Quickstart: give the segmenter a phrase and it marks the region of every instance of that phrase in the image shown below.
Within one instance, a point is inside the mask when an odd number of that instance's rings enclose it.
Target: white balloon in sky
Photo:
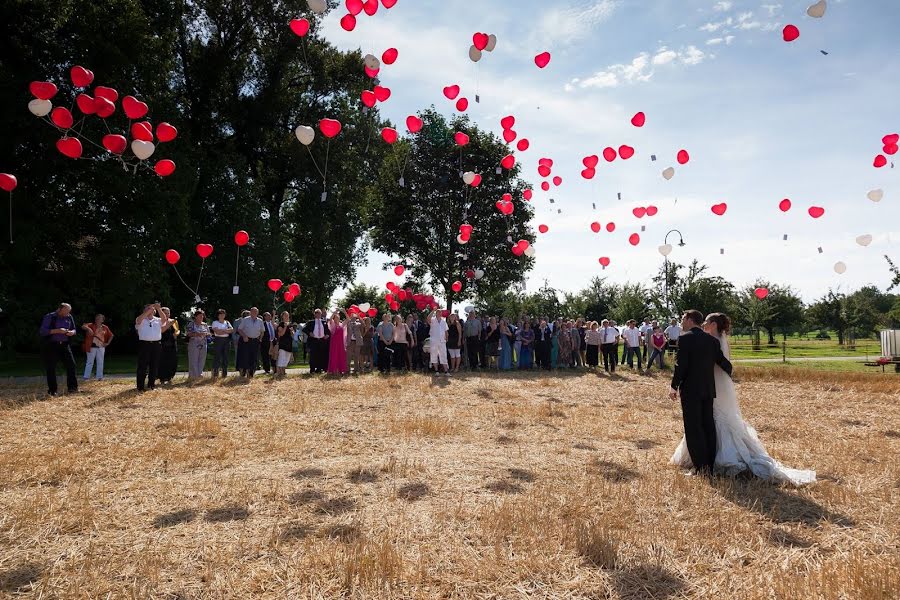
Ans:
[[[674,177],[675,173],[675,169],[673,167],[669,167],[663,171],[662,175],[666,180],[670,180]]]
[[[457,236],[457,242],[462,245],[464,245],[468,243],[468,240],[465,240],[463,239],[461,234]]]
[[[822,18],[825,14],[827,8],[827,4],[826,0],[820,0],[807,8],[807,13],[810,17],[817,18]]]
[[[301,125],[296,128],[295,133],[297,138],[303,145],[308,146],[314,141],[315,137],[315,131],[312,127],[306,126]]]
[[[524,255],[529,257],[533,257],[535,256],[536,252],[533,246],[529,246],[524,252]]]
[[[364,63],[370,70],[375,71],[379,70],[381,66],[381,62],[378,58],[371,54],[367,54],[364,58]]]
[[[28,104],[29,111],[34,115],[38,117],[43,117],[50,113],[52,109],[52,104],[50,100],[33,99]]]
[[[861,246],[866,247],[871,244],[873,240],[873,236],[870,234],[864,234],[866,235],[861,235],[856,238],[856,242]]]
[[[847,265],[843,262],[838,261],[834,266],[834,269],[837,274],[844,274],[847,270]]]
[[[476,46],[472,45],[469,50],[469,58],[474,62],[479,62],[482,57],[482,52]]]
[[[491,52],[496,48],[497,40],[497,36],[493,34],[490,34],[488,43],[485,49],[486,51]]]
[[[142,140],[133,140],[131,143],[131,147],[132,151],[139,160],[145,160],[152,156],[155,150],[154,144],[150,142]]]
[[[885,192],[881,189],[877,189],[870,191],[867,195],[868,199],[874,202],[880,202],[883,198]]]
[[[465,172],[463,175],[463,180],[465,184],[470,185],[474,182],[475,178],[475,173],[470,171],[471,172]]]
[[[366,313],[371,307],[372,306],[368,303],[364,303],[359,305],[359,307],[360,311]]]
[[[327,9],[327,0],[307,0],[308,5],[310,9],[316,14],[323,14]]]
[[[485,272],[481,269],[477,269],[475,272],[475,276],[476,280],[478,280],[482,279],[485,274]]]
[[[658,251],[659,249],[660,254],[666,257],[673,251],[673,246],[670,244],[665,244],[660,246],[659,245]]]

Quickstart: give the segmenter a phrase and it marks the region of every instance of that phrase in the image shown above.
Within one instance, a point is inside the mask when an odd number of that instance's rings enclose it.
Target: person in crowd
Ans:
[[[430,368],[430,351],[426,352],[425,340],[429,338],[430,331],[425,319],[420,319],[418,313],[416,316],[416,330],[415,330],[418,348],[416,353],[419,357],[419,366],[422,371],[427,372]]]
[[[406,323],[408,331],[408,345],[406,355],[406,364],[407,368],[410,372],[414,372],[418,368],[416,357],[420,354],[418,347],[419,341],[417,335],[417,315],[411,314],[407,316]]]
[[[533,365],[532,356],[533,345],[535,337],[534,331],[532,330],[530,320],[524,320],[522,329],[518,332],[518,340],[521,345],[521,352],[519,357],[518,366],[520,370],[531,370]]]
[[[449,313],[447,319],[443,320],[445,328],[447,329],[447,335],[446,346],[449,358],[448,363],[448,372],[455,373],[459,371],[461,360],[461,348],[463,337],[463,328],[456,313]]]
[[[647,368],[648,372],[654,360],[658,358],[658,362],[660,370],[665,369],[664,358],[665,350],[667,343],[665,335],[660,327],[656,325],[650,337],[652,349]]]
[[[363,345],[365,341],[363,333],[363,322],[358,312],[355,312],[347,318],[347,324],[346,343],[348,372],[349,374],[352,365],[352,372],[357,375],[362,374],[361,365],[361,357]]]
[[[213,357],[212,376],[214,380],[218,377],[220,372],[222,377],[227,377],[227,367],[229,359],[229,351],[231,339],[234,329],[231,324],[226,318],[227,314],[225,310],[220,308],[217,312],[216,320],[212,322],[210,327],[213,337]]]
[[[370,372],[373,367],[374,333],[374,327],[373,329],[370,317],[365,317],[362,321],[361,331],[363,342],[360,351],[360,359],[362,363],[363,372]]]
[[[500,353],[498,363],[498,370],[508,370],[512,369],[512,350],[514,342],[514,336],[506,318],[501,318],[499,325],[500,335]]]
[[[392,347],[394,334],[394,327],[391,319],[391,315],[388,311],[383,314],[382,323],[377,327],[378,341],[378,359],[377,361],[379,372],[389,374],[391,370],[393,351]]]
[[[482,361],[483,351],[483,324],[476,311],[472,309],[469,313],[464,326],[465,340],[465,344],[467,352],[468,366],[469,370],[475,370],[480,367]]]
[[[346,346],[346,339],[345,335],[347,327],[347,316],[345,311],[340,308],[334,311],[328,324],[329,328],[330,336],[329,358],[327,371],[329,374],[342,375],[348,373]],[[341,313],[344,313],[344,320],[341,319]]]
[[[158,376],[161,351],[161,343],[164,327],[168,331],[172,329],[169,316],[158,303],[146,305],[143,312],[135,318],[135,326],[138,335],[137,380],[137,390],[143,393],[147,387],[151,390],[155,389]]]
[[[586,366],[596,369],[599,364],[599,354],[603,345],[603,336],[596,321],[591,321],[586,329],[585,334],[585,340],[586,352],[585,350]]]
[[[574,368],[586,366],[581,362],[581,335],[578,329],[578,324],[579,320],[569,320],[567,333],[569,337],[569,346],[571,349],[571,353],[568,359],[568,365]]]
[[[41,354],[45,369],[49,396],[56,396],[58,389],[56,373],[57,362],[63,362],[67,375],[67,389],[69,393],[75,393],[79,390],[74,357],[71,350],[71,341],[76,333],[75,320],[71,314],[72,306],[67,303],[60,303],[57,309],[45,315],[42,319],[39,331],[41,339]]]
[[[99,382],[104,379],[104,369],[105,349],[111,342],[114,336],[113,333],[105,323],[105,316],[102,314],[97,314],[94,319],[93,323],[82,324],[82,328],[85,332],[85,338],[83,348],[87,358],[83,378],[86,382],[90,379],[93,367],[96,363],[96,378]]]
[[[260,345],[260,356],[264,373],[269,374],[272,369],[273,358],[277,359],[277,350],[278,350],[276,333],[272,313],[267,311],[263,315],[263,335]]]
[[[484,355],[488,361],[486,367],[494,370],[498,370],[499,366],[498,358],[500,353],[500,332],[498,323],[496,317],[491,317],[488,322],[487,328],[484,335]]]
[[[167,318],[167,323],[162,328],[162,334],[160,346],[160,353],[158,365],[158,379],[161,384],[170,384],[176,375],[178,368],[178,337],[181,333],[177,319],[172,319],[169,307],[162,307],[162,311]]]
[[[590,328],[586,326],[584,318],[579,318],[576,322],[578,334],[579,334],[579,354],[577,358],[578,365],[584,367],[586,364],[586,332]]]
[[[512,359],[513,364],[517,369],[521,354],[521,336],[518,334],[523,330],[525,319],[520,316],[512,332],[514,336],[514,343],[513,345],[514,355]]]
[[[642,340],[642,348],[643,352],[642,356],[645,362],[649,364],[649,355],[652,350],[651,339],[653,331],[653,327],[650,323],[650,317],[645,317],[642,324],[640,325],[639,330]]]
[[[242,321],[250,316],[250,311],[245,309],[241,312],[241,316],[234,322],[234,331],[232,335],[232,340],[235,351],[235,369],[239,371],[238,362],[241,352],[241,346],[243,342],[239,332],[240,325]]]
[[[406,324],[401,315],[398,314],[393,317],[393,341],[391,347],[393,351],[393,367],[399,371],[406,369],[406,356],[408,349],[408,342],[409,332]]]
[[[555,371],[558,367],[559,353],[559,335],[561,331],[561,320],[559,319],[551,323],[550,346],[550,355],[549,360],[551,369]]]
[[[636,320],[629,320],[625,328],[622,333],[628,366],[633,369],[635,368],[635,358],[636,356],[637,368],[639,372],[642,370],[642,361],[641,348],[642,340],[640,331],[636,326]]]
[[[295,335],[295,328],[292,324],[289,312],[285,311],[281,313],[278,325],[276,329],[275,337],[278,353],[274,371],[274,379],[280,379],[286,377],[286,368],[293,359],[293,342]]]
[[[571,334],[570,322],[562,319],[559,323],[557,339],[558,351],[557,368],[562,369],[569,369],[572,363],[573,353],[573,345],[572,347],[573,338]]]
[[[259,361],[260,342],[263,336],[264,327],[263,320],[259,318],[259,309],[253,306],[248,317],[242,319],[238,329],[240,340],[238,363],[238,372],[249,380],[253,378],[258,367]]]
[[[441,311],[435,309],[427,316],[426,321],[429,327],[430,362],[435,376],[449,376],[448,353],[447,343],[449,330],[446,319],[444,319]]]
[[[314,314],[314,319],[306,323],[303,330],[307,337],[307,342],[309,349],[309,361],[310,373],[322,373],[328,370],[329,354],[329,343],[330,333],[329,326],[323,318],[323,311],[320,309],[315,309]]]
[[[535,333],[535,352],[538,358],[538,366],[546,371],[551,369],[552,330],[546,318],[541,318],[538,324],[538,329]]]
[[[667,341],[667,349],[670,354],[677,352],[678,341],[682,333],[682,328],[677,318],[672,318],[669,325],[664,331]]]
[[[192,381],[202,378],[203,371],[206,363],[208,339],[210,335],[211,331],[205,320],[206,316],[204,310],[198,310],[194,313],[192,321],[186,326],[186,335],[188,339],[188,356],[189,380]]]
[[[619,343],[621,340],[621,330],[615,320],[611,319],[609,326],[614,329],[616,333],[616,337],[611,350],[611,359],[613,362],[615,367],[618,367],[619,361],[619,355],[618,351],[619,347]]]
[[[618,338],[618,330],[613,326],[609,320],[603,319],[600,331],[600,347],[603,358],[603,363],[605,371],[609,373],[614,373],[616,366],[616,345]]]

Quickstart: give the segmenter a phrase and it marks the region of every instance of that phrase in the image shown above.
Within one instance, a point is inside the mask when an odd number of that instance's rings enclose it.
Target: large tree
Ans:
[[[424,124],[421,131],[393,145],[391,153],[386,159],[379,174],[379,194],[375,197],[371,217],[371,239],[376,249],[396,257],[419,277],[427,280],[435,291],[441,291],[448,304],[474,297],[476,287],[466,282],[465,273],[468,269],[483,270],[486,275],[476,284],[479,293],[488,294],[505,290],[522,279],[534,262],[530,257],[512,255],[512,244],[523,238],[533,243],[534,236],[528,225],[533,213],[528,203],[522,200],[526,185],[519,177],[519,167],[497,174],[496,170],[509,149],[494,136],[480,130],[464,116],[449,121],[432,108],[419,114]],[[502,215],[494,204],[506,193],[512,194],[515,210],[511,216]],[[457,244],[460,224],[469,223],[475,228],[468,245]],[[479,187],[465,185],[461,174],[471,171],[480,174],[483,179]],[[457,131],[469,135],[469,143],[461,148],[453,140]],[[466,284],[460,293],[453,293],[452,286],[456,280]]]
[[[732,284],[721,277],[707,275],[708,267],[695,260],[687,266],[671,262],[661,268],[654,280],[654,284],[649,299],[650,305],[655,308],[657,314],[665,318],[671,315],[677,315],[688,309],[696,309],[706,314],[726,310],[733,300],[734,289]]]

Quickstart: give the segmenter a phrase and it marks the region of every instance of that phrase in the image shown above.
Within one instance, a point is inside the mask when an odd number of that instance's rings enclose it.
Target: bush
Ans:
[[[820,340],[830,340],[831,338],[829,334],[825,331],[821,331],[816,335],[815,339]]]

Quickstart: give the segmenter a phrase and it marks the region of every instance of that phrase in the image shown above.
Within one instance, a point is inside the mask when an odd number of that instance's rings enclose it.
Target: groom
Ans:
[[[714,368],[717,363],[730,376],[732,372],[732,365],[724,356],[718,339],[704,332],[701,327],[704,320],[702,313],[695,310],[688,310],[683,314],[682,329],[685,333],[678,340],[677,358],[672,381],[670,397],[674,401],[680,391],[686,442],[691,459],[698,472],[711,475],[715,460],[717,444],[713,405],[716,394]]]

